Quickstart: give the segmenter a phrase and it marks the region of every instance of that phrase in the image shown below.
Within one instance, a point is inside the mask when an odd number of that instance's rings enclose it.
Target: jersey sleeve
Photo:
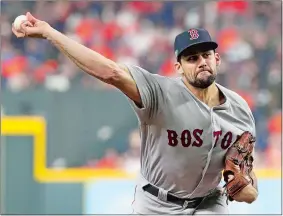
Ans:
[[[253,115],[251,112],[252,129],[251,133],[252,133],[255,138],[256,136],[256,129],[255,120]]]
[[[157,117],[161,109],[165,103],[164,94],[165,96],[165,85],[164,81],[161,76],[153,74],[142,68],[137,66],[125,65],[128,69],[136,84],[141,98],[142,103],[142,107],[138,107],[135,102],[130,99],[129,100],[140,121],[144,122],[152,120]]]
[[[255,120],[253,115],[251,111],[250,110],[251,120],[252,129],[251,132],[252,134],[255,138],[256,140],[256,129]],[[255,148],[254,147],[252,154],[254,158],[255,156]],[[255,144],[256,146],[256,141]]]

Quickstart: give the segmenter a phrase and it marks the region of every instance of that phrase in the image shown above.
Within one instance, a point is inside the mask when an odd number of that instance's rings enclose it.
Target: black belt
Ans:
[[[167,201],[180,205],[186,208],[195,208],[201,203],[204,198],[205,197],[195,198],[191,199],[179,198],[169,193],[167,193]],[[145,191],[157,197],[158,197],[159,189],[156,187],[150,184],[146,185],[143,188]]]

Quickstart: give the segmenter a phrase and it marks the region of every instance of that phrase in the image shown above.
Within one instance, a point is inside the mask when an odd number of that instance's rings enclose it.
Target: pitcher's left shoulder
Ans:
[[[232,105],[234,105],[242,107],[245,109],[246,109],[250,112],[251,112],[250,108],[247,102],[241,95],[236,92],[225,87],[218,84],[217,85],[219,88],[230,101],[231,101]]]

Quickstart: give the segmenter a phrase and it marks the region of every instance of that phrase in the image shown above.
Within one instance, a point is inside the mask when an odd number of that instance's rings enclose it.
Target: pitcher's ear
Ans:
[[[219,53],[215,53],[216,64],[218,67],[221,63],[221,58]]]
[[[179,74],[182,74],[183,72],[183,70],[181,64],[178,62],[177,61],[174,65],[175,68],[175,72]]]

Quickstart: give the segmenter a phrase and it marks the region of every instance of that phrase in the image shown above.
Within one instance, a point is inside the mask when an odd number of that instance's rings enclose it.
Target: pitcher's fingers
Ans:
[[[15,35],[15,36],[19,38],[19,37],[23,37],[26,35],[22,32],[20,32],[15,29],[13,25],[12,27],[12,31]]]
[[[29,25],[21,25],[21,28],[23,32],[27,35],[28,35],[32,32],[33,28],[33,26],[30,27]]]
[[[40,21],[34,17],[30,12],[27,12],[26,15],[29,21],[30,21],[34,24],[38,21]]]
[[[23,21],[25,22],[22,22],[20,26],[20,30],[18,31],[25,33],[26,29],[25,27],[33,27],[32,23],[28,21]]]
[[[29,21],[24,21],[21,25],[32,27],[33,27],[33,24]]]

